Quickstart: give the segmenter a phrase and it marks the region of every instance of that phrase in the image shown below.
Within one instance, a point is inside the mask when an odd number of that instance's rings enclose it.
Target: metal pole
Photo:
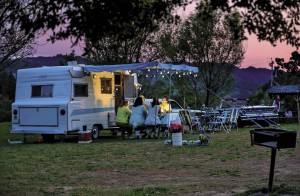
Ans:
[[[270,168],[269,179],[268,188],[268,192],[271,193],[272,191],[272,190],[274,175],[275,162],[276,156],[276,150],[275,148],[271,148],[271,159]]]

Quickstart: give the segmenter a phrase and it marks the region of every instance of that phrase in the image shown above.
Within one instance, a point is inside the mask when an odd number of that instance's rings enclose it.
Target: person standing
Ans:
[[[140,139],[140,130],[136,128],[140,125],[141,125],[145,124],[145,120],[147,115],[147,111],[143,104],[143,102],[142,97],[137,97],[132,108],[132,113],[129,120],[129,124],[135,129],[136,138]]]
[[[273,102],[272,106],[276,106],[277,111],[279,112],[280,110],[280,97],[281,96],[277,95]]]

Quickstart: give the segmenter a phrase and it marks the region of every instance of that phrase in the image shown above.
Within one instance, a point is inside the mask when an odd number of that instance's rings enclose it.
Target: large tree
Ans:
[[[188,62],[199,67],[200,70],[199,77],[191,77],[194,87],[194,91],[193,93],[196,97],[197,103],[202,105],[201,101],[207,105],[211,105],[220,98],[213,95],[225,96],[231,88],[233,83],[233,77],[232,73],[236,65],[242,61],[245,50],[242,44],[243,40],[245,39],[240,16],[237,12],[231,14],[225,15],[223,13],[213,10],[209,4],[205,3],[200,3],[197,8],[197,12],[189,17],[184,23],[177,33],[174,34],[175,38],[168,38],[170,33],[167,32],[166,39],[173,43],[177,47],[168,47],[172,49],[166,54],[177,55],[169,58],[170,60],[175,59],[180,62]],[[201,88],[206,88],[205,92],[199,92]],[[205,97],[205,100],[201,99],[200,97]]]
[[[243,18],[243,25],[247,31],[251,34],[256,34],[259,40],[265,40],[269,42],[275,46],[279,40],[281,42],[285,41],[286,43],[299,48],[300,44],[300,27],[300,0],[253,0],[249,1],[237,0],[219,0],[217,1],[211,0],[211,3],[214,9],[219,8],[225,11],[231,12],[233,10],[238,9]]]
[[[22,31],[20,27],[17,23],[14,23],[9,19],[15,15],[14,9],[18,6],[16,1],[12,1],[0,0],[0,57],[0,72],[14,64],[15,62],[24,57],[33,53],[34,51],[34,41],[35,33],[31,29],[26,33]]]
[[[103,64],[111,64],[126,63],[139,62],[142,60],[147,61],[151,60],[149,56],[149,58],[145,57],[150,54],[151,43],[149,44],[151,34],[153,30],[146,28],[141,29],[133,26],[132,28],[135,29],[136,37],[126,37],[120,38],[118,34],[106,36],[102,38],[97,41],[92,42],[91,40],[87,39],[85,41],[85,56],[91,63],[98,64],[98,63]],[[146,47],[148,51],[144,51]]]
[[[23,29],[27,31],[43,29],[52,29],[54,33],[50,36],[52,40],[61,39],[65,39],[71,37],[75,38],[75,43],[81,39],[86,38],[93,42],[111,35],[117,35],[121,38],[125,38],[134,37],[136,32],[132,27],[134,26],[142,29],[146,27],[150,29],[155,29],[157,26],[157,22],[172,22],[178,20],[178,16],[171,15],[175,6],[181,6],[187,3],[188,0],[168,0],[164,1],[158,0],[145,1],[137,0],[77,0],[73,1],[61,0],[57,1],[47,0],[42,1],[38,0],[27,0],[21,2],[15,17],[11,17],[12,20],[20,23]]]
[[[145,1],[137,0],[78,0],[72,1],[62,0],[56,1],[46,0],[42,1],[38,0],[21,0],[18,5],[11,8],[14,14],[10,16],[9,20],[17,22],[28,32],[32,30],[53,29],[52,39],[65,39],[73,36],[77,41],[82,38],[87,38],[93,41],[96,41],[108,35],[115,34],[122,34],[122,36],[129,37],[135,36],[131,29],[132,25],[142,28],[146,26],[151,28],[156,26],[156,21],[175,21],[172,11],[175,6],[181,6],[187,4],[189,0],[168,0],[164,1],[158,0]],[[249,33],[253,33],[257,35],[260,40],[266,40],[273,44],[279,41],[285,41],[289,44],[299,47],[300,38],[299,37],[299,17],[300,1],[296,0],[255,0],[251,1],[231,0],[225,0],[213,1],[210,1],[214,9],[221,9],[225,11],[234,11],[237,7],[243,18],[243,24]]]

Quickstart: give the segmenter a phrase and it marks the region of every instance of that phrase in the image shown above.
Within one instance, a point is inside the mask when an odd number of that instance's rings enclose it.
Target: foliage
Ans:
[[[298,51],[295,51],[291,53],[291,56],[289,61],[286,62],[285,63],[283,58],[276,58],[275,60],[278,65],[277,69],[278,68],[280,68],[287,71],[288,72],[295,72],[300,71],[300,55]]]
[[[75,38],[75,43],[81,39],[86,38],[92,42],[96,42],[110,35],[118,35],[120,40],[135,37],[137,28],[143,29],[145,27],[151,30],[156,29],[158,22],[171,22],[178,21],[178,17],[171,14],[175,6],[187,5],[188,0],[170,0],[166,1],[154,0],[150,1],[128,0],[118,1],[120,0],[84,1],[50,1],[28,0],[28,1],[20,3],[17,8],[19,9],[15,17],[11,17],[11,20],[19,22],[26,31],[37,30],[46,28],[53,31],[51,38],[53,41],[57,39],[65,39],[71,37]],[[23,11],[24,7],[28,12]]]
[[[13,102],[15,98],[15,93],[16,85],[15,87],[16,82],[14,77],[12,73],[8,73],[4,71],[0,73],[0,122],[6,122],[11,121],[11,105]]]
[[[300,84],[300,76],[299,65],[300,67],[299,52],[295,51],[291,53],[291,55],[290,59],[288,62],[284,62],[284,58],[276,58],[275,62],[276,60],[277,65],[275,68],[276,72],[274,72],[273,77],[274,82],[278,85],[289,85]],[[272,98],[268,96],[265,92],[269,88],[270,84],[271,83],[266,83],[266,84],[262,86],[259,90],[252,95],[250,97],[250,104],[260,104],[271,105],[272,103]],[[282,95],[281,98],[281,104],[285,107],[280,107],[284,110],[288,108],[297,108],[297,103],[293,97],[294,96],[288,95]]]
[[[10,122],[11,120],[11,105],[13,102],[13,100],[12,100],[7,97],[0,94],[0,122]]]
[[[16,10],[18,2],[14,1],[10,1],[2,0],[0,2],[0,59],[0,72],[1,72],[15,63],[24,57],[33,53],[34,49],[34,31],[30,30],[26,33],[22,31],[19,24],[14,22],[10,20],[8,20],[16,15],[15,8]]]
[[[123,37],[134,37],[135,35],[131,28],[133,25],[141,28],[148,27],[152,29],[156,28],[157,22],[170,22],[178,20],[178,16],[171,15],[174,7],[188,4],[189,0],[173,0],[163,1],[157,0],[149,1],[127,0],[119,1],[115,0],[89,1],[49,1],[30,0],[26,1],[16,1],[14,6],[9,9],[15,13],[6,18],[18,24],[28,32],[47,29],[53,30],[52,40],[59,39],[65,39],[70,37],[74,37],[76,41],[84,37],[89,39],[93,42],[109,35],[119,35]],[[299,46],[299,12],[300,2],[293,0],[263,1],[258,0],[250,1],[236,1],[223,0],[221,1],[209,1],[213,9],[220,9],[230,12],[239,9],[243,19],[243,25],[249,32],[257,35],[260,40],[266,40],[275,45],[277,41],[284,41],[294,46]],[[288,17],[285,17],[286,12]]]
[[[220,8],[224,11],[228,11],[229,12],[237,8],[241,11],[239,11],[243,18],[243,26],[247,29],[250,34],[256,34],[259,40],[265,40],[269,42],[274,45],[276,45],[277,41],[283,42],[284,41],[289,44],[298,48],[300,45],[299,27],[300,23],[299,24],[300,15],[299,17],[300,9],[300,1],[290,0],[279,0],[275,1],[263,0],[242,1],[236,0],[231,1],[227,0],[223,0],[215,1],[211,0],[211,5],[215,8]]]
[[[212,105],[215,102],[219,102],[219,97],[214,97],[215,94],[224,95],[232,88],[233,82],[233,71],[236,65],[242,61],[245,51],[242,45],[242,41],[245,39],[241,24],[241,18],[237,12],[227,15],[225,15],[220,12],[214,11],[208,4],[202,3],[197,6],[197,12],[188,18],[178,32],[178,45],[180,56],[185,62],[189,62],[199,67],[200,71],[200,77],[192,78],[194,87],[198,87],[202,84],[206,89],[204,102],[206,106]],[[200,95],[198,91],[194,91],[198,100],[200,100]],[[236,28],[231,27],[234,23]]]
[[[85,55],[87,59],[91,62],[95,64],[116,64],[125,63],[140,62],[142,59],[144,53],[143,49],[149,42],[149,38],[148,38],[151,33],[152,29],[144,28],[142,29],[138,27],[133,26],[132,29],[136,28],[135,29],[135,37],[122,37],[118,34],[107,35],[107,36],[93,42],[86,38],[85,45]],[[144,59],[145,61],[149,61],[151,59]],[[151,48],[150,43],[148,47]]]

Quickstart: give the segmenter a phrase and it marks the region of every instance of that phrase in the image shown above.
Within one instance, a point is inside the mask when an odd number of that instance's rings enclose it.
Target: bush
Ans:
[[[0,94],[0,101],[1,99],[0,106],[0,122],[10,122],[11,120],[11,104],[14,102],[8,98],[4,96],[1,96]]]

